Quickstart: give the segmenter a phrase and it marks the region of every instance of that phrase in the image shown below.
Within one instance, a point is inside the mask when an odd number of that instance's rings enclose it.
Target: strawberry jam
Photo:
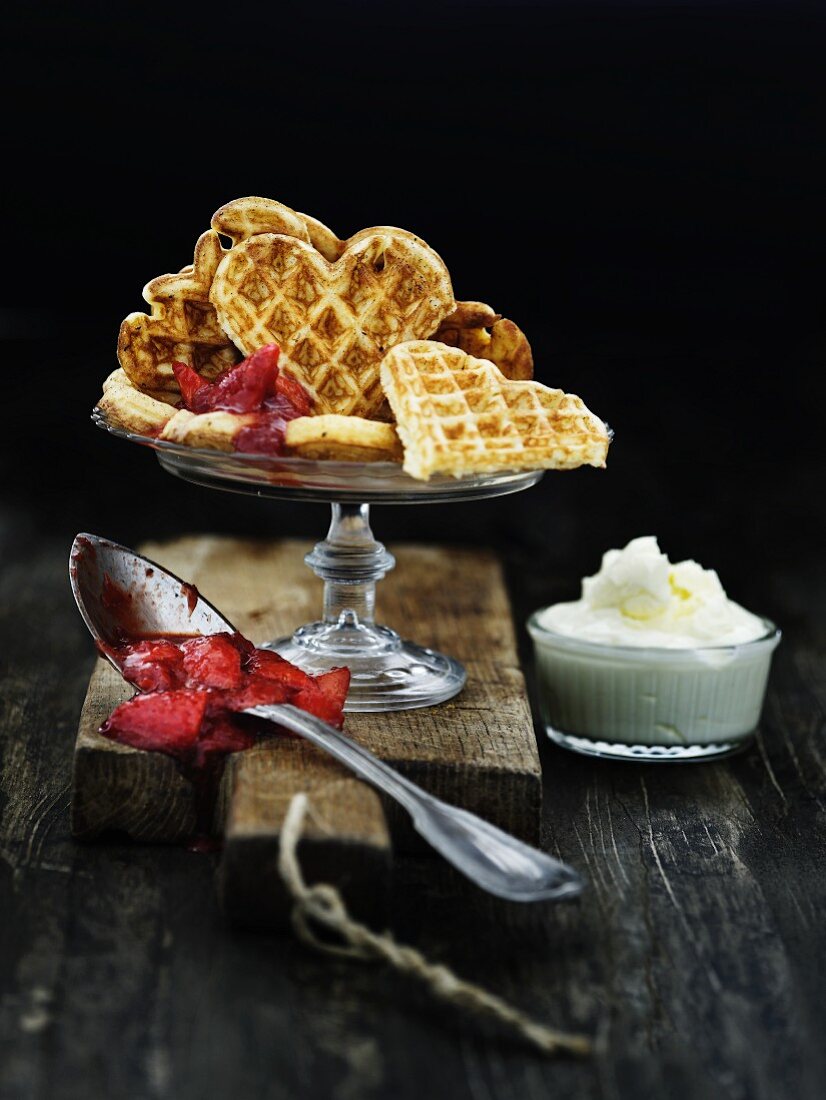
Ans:
[[[212,382],[203,379],[193,368],[182,362],[173,362],[173,368],[182,396],[184,408],[196,414],[220,410],[254,417],[236,435],[233,441],[235,450],[250,453],[278,454],[283,453],[286,421],[311,414],[312,404],[307,393],[299,383],[279,370],[278,363],[280,349],[275,343],[260,349],[240,363],[225,370]]]
[[[124,637],[115,645],[101,647],[121,671],[125,679],[139,689],[140,693],[115,708],[100,730],[109,739],[143,750],[160,752],[173,757],[196,791],[197,833],[208,833],[226,755],[250,748],[263,737],[287,732],[270,722],[239,712],[260,704],[290,703],[340,728],[351,673],[343,667],[314,678],[271,651],[260,650],[240,634],[227,632],[206,636]]]

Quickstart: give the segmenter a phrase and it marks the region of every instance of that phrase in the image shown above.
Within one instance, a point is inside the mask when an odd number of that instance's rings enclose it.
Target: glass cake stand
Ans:
[[[541,470],[496,473],[463,478],[436,476],[426,483],[405,475],[400,464],[326,461],[197,449],[128,432],[111,425],[99,408],[91,416],[97,426],[122,439],[153,448],[164,471],[204,487],[276,499],[330,503],[333,517],[327,535],[304,559],[324,584],[323,612],[320,620],[300,626],[293,634],[264,644],[307,671],[316,674],[345,664],[352,672],[346,712],[384,712],[431,706],[451,698],[463,688],[467,676],[462,665],[453,658],[401,638],[393,629],[374,622],[376,585],[395,564],[393,556],[374,538],[370,525],[370,504],[434,504],[483,499],[510,494],[534,486],[544,474]]]

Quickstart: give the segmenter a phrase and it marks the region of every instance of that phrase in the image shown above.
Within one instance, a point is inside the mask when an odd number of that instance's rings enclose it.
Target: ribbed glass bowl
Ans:
[[[547,735],[563,747],[592,756],[659,762],[689,762],[727,755],[745,748],[756,732],[765,694],[772,655],[781,637],[779,629],[764,618],[765,633],[757,639],[737,645],[674,649],[600,644],[557,633],[540,624],[541,610],[532,615],[527,624],[534,646],[541,712]]]

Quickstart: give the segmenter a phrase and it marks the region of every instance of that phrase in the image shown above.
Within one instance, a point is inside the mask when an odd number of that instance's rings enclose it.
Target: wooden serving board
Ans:
[[[407,545],[394,549],[398,566],[379,586],[379,618],[407,637],[458,657],[468,669],[468,685],[458,697],[437,707],[395,713],[347,716],[345,731],[422,786],[535,844],[540,837],[541,775],[530,710],[518,661],[511,612],[498,561],[491,554],[465,549]],[[354,910],[367,917],[382,902],[378,884],[386,880],[392,846],[398,851],[422,850],[406,814],[313,746],[292,737],[278,737],[228,759],[213,822],[214,832],[225,839],[218,883],[227,916],[238,923],[265,926],[280,922],[286,911],[274,871],[281,822],[292,795],[307,791],[312,810],[299,855],[309,881],[334,881]],[[117,829],[142,842],[180,842],[191,834],[195,823],[194,792],[171,758],[118,745],[96,732],[107,714],[132,691],[104,661],[96,663],[81,716],[74,758],[72,828],[77,838],[88,838]],[[189,538],[162,544],[146,544],[140,551],[192,583],[246,635],[258,643],[286,634],[319,614],[323,587],[302,561],[310,546],[293,540],[265,543],[213,537]]]

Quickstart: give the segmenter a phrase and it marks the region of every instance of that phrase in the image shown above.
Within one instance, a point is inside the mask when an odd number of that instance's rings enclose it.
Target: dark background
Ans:
[[[691,556],[718,568],[731,594],[771,612],[766,580],[775,570],[817,562],[823,531],[824,198],[823,7],[803,4],[449,3],[232,5],[219,12],[203,5],[35,4],[7,17],[2,45],[6,265],[2,285],[4,531],[62,539],[85,527],[129,542],[185,530],[221,530],[263,535],[322,533],[324,509],[208,492],[165,476],[149,453],[96,432],[87,417],[111,369],[119,321],[141,305],[140,289],[149,278],[189,262],[194,242],[218,205],[243,194],[265,194],[320,217],[343,236],[372,223],[413,229],[443,254],[459,298],[480,298],[520,323],[533,342],[539,380],[577,392],[616,432],[607,469],[548,474],[539,487],[520,496],[458,507],[385,508],[374,519],[378,537],[491,542],[515,563],[548,572],[570,595],[607,546],[653,532],[673,558]]]
[[[823,414],[824,292],[824,7],[784,2],[757,4],[339,4],[131,5],[36,4],[3,13],[0,29],[4,265],[0,301],[0,891],[0,1083],[25,1100],[229,1096],[568,1097],[757,1100],[822,1100],[824,1076],[824,743],[826,604]],[[481,298],[517,321],[532,338],[540,380],[578,392],[616,431],[607,469],[548,474],[534,490],[460,507],[377,508],[374,529],[392,545],[406,537],[492,544],[504,555],[517,623],[537,606],[572,595],[607,547],[655,531],[670,554],[717,567],[730,594],[783,626],[757,747],[721,764],[677,769],[588,761],[539,740],[545,782],[543,844],[584,871],[592,883],[579,906],[553,906],[531,933],[487,897],[464,894],[437,861],[398,860],[389,925],[398,937],[548,1022],[593,1032],[599,1048],[593,1063],[544,1062],[462,1016],[442,1012],[387,971],[301,952],[292,940],[244,936],[223,926],[213,898],[213,862],[176,849],[70,841],[68,813],[72,745],[94,651],[71,600],[64,565],[73,533],[84,528],[127,541],[209,530],[268,536],[323,533],[325,509],[204,491],[164,474],[150,453],[94,430],[88,416],[115,361],[116,330],[149,278],[189,262],[194,241],[222,202],[259,192],[318,216],[343,236],[371,223],[396,223],[422,234],[448,261],[458,297]],[[529,645],[520,630],[523,664],[532,684]]]

